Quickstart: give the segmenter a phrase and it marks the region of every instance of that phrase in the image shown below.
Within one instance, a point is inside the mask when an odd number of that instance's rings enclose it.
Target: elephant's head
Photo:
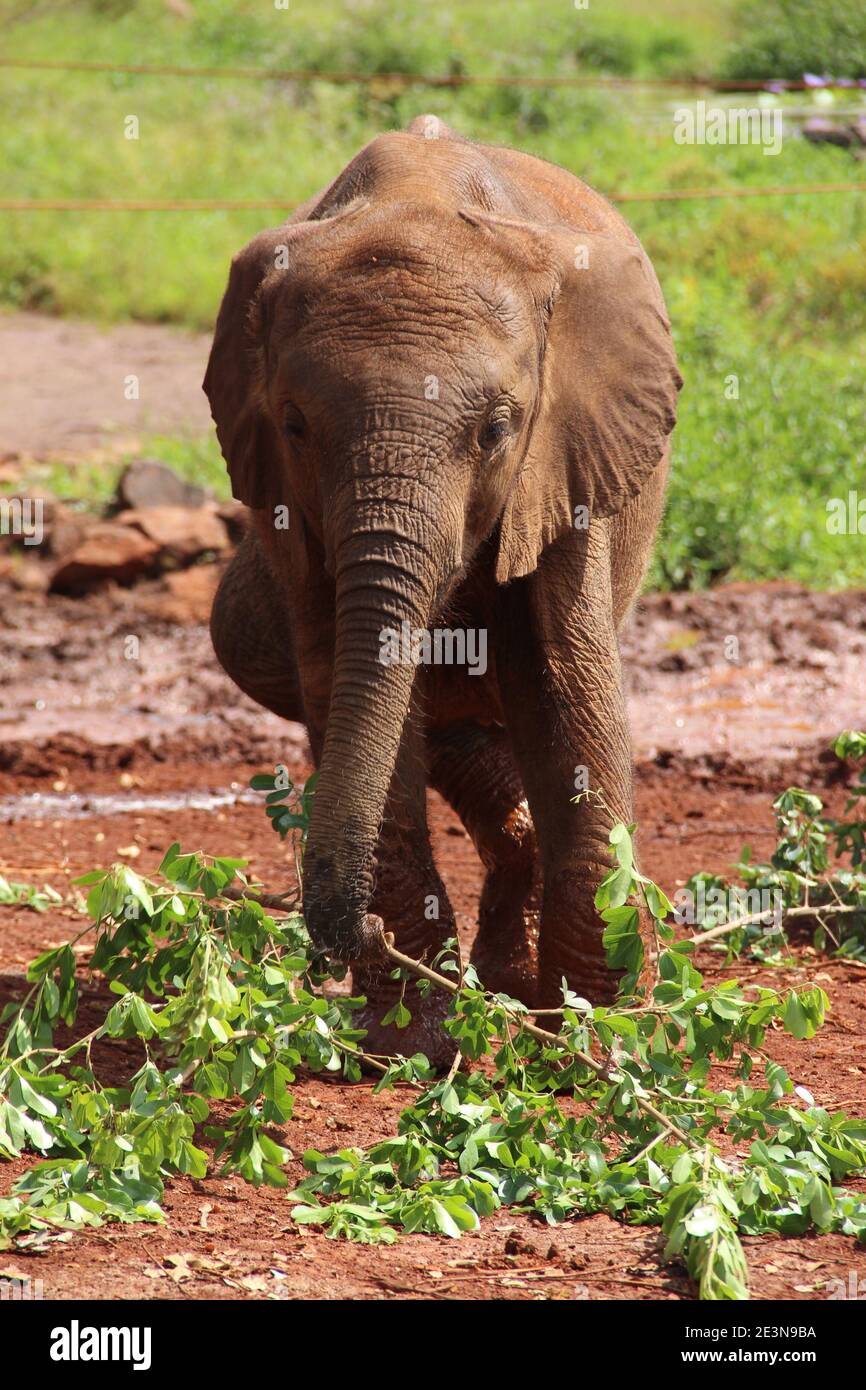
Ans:
[[[218,322],[205,384],[236,497],[259,511],[259,528],[273,520],[271,509],[288,503],[296,556],[315,546],[335,581],[336,646],[329,716],[306,855],[304,893],[308,925],[315,939],[349,960],[375,951],[367,914],[378,833],[411,696],[415,667],[381,662],[383,629],[426,628],[483,541],[496,545],[496,580],[504,584],[531,573],[542,550],[573,527],[582,507],[593,517],[622,508],[662,458],[679,384],[662,299],[651,266],[638,246],[595,233],[495,218],[486,212],[392,203],[350,204],[336,214],[263,232],[235,259]]]

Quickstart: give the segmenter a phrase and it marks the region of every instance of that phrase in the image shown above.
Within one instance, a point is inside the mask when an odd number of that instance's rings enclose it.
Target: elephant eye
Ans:
[[[506,406],[499,405],[486,419],[482,424],[478,433],[478,443],[483,451],[489,452],[496,448],[511,432],[512,424],[511,410]]]
[[[283,423],[285,432],[289,437],[300,438],[306,433],[306,421],[301,411],[295,406],[290,404],[285,407]]]

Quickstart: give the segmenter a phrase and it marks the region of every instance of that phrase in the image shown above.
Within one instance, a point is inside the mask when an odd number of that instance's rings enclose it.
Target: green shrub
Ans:
[[[578,43],[576,52],[581,65],[600,71],[618,75],[627,75],[633,73],[636,61],[636,49],[634,43],[626,36],[613,31],[591,32]]]
[[[740,36],[723,61],[723,72],[730,77],[759,77],[798,78],[807,72],[854,78],[866,76],[866,9],[861,0],[747,0],[738,13],[737,29]]]

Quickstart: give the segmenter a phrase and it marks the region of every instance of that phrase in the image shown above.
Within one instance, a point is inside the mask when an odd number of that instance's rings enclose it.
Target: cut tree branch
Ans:
[[[610,1070],[582,1050],[575,1049],[565,1036],[539,1028],[522,1015],[516,1015],[506,1008],[506,1012],[517,1027],[523,1030],[540,1042],[557,1046],[582,1063],[603,1081],[611,1082]],[[384,952],[392,961],[406,971],[426,980],[453,995],[459,993],[459,986],[440,973],[396,949],[391,934],[384,934]],[[635,1092],[634,1099],[637,1106],[687,1147],[696,1149],[702,1147],[647,1100]]]
[[[687,938],[693,945],[699,945],[719,938],[735,930],[749,925],[758,924],[775,915],[775,908],[769,908],[762,912],[745,915]],[[826,904],[821,906],[806,905],[785,909],[782,915],[784,920],[796,917],[820,917],[823,912],[833,915],[838,915],[856,912],[866,912],[866,907],[861,905],[833,904]]]

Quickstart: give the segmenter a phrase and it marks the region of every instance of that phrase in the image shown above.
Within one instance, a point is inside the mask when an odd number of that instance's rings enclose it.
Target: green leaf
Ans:
[[[603,933],[603,942],[609,967],[614,970],[625,970],[631,973],[637,973],[643,964],[643,945],[639,931],[639,916],[637,908],[630,906],[612,906],[601,913],[606,924]]]
[[[787,998],[783,1015],[783,1021],[786,1031],[799,1040],[811,1037],[815,1030],[810,1019],[797,994],[792,990]]]

